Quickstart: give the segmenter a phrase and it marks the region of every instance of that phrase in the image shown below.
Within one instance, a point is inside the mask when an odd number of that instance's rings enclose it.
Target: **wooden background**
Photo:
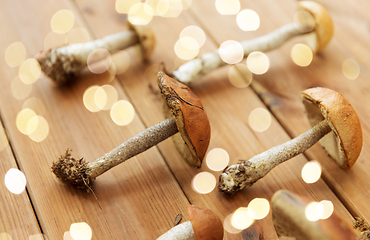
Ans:
[[[192,178],[199,172],[208,171],[217,178],[220,173],[210,170],[204,163],[201,169],[193,169],[183,161],[171,140],[167,140],[102,175],[95,181],[93,189],[100,203],[101,208],[92,194],[60,183],[53,176],[50,169],[52,163],[68,148],[72,148],[74,156],[92,161],[147,127],[163,120],[159,93],[157,89],[154,69],[163,61],[170,71],[185,61],[178,60],[173,49],[181,31],[187,26],[194,25],[201,27],[207,36],[205,45],[201,48],[200,53],[216,50],[225,40],[242,41],[263,35],[285,24],[292,22],[297,2],[292,0],[271,1],[241,1],[241,9],[251,8],[259,14],[261,21],[260,29],[253,32],[243,32],[236,24],[235,15],[220,15],[216,10],[214,1],[192,1],[191,7],[175,18],[166,18],[155,16],[149,24],[156,34],[158,45],[147,63],[142,63],[136,51],[132,49],[127,51],[131,59],[129,68],[109,83],[105,74],[97,75],[85,72],[72,86],[58,88],[52,87],[44,76],[32,85],[32,91],[28,97],[20,100],[13,97],[11,84],[18,74],[18,67],[7,66],[4,58],[7,47],[14,42],[22,41],[27,51],[27,58],[31,58],[44,49],[44,39],[51,30],[50,21],[53,15],[61,9],[71,10],[75,17],[74,28],[86,28],[93,39],[127,29],[127,15],[116,13],[115,1],[81,0],[35,1],[1,1],[0,16],[0,73],[0,138],[4,147],[0,149],[0,179],[4,179],[5,175],[10,168],[19,168],[27,178],[27,189],[20,194],[9,193],[2,180],[0,187],[0,237],[15,239],[71,239],[66,235],[72,223],[85,222],[91,227],[94,239],[154,239],[172,227],[176,215],[181,213],[184,221],[188,220],[187,205],[192,204],[210,208],[223,220],[238,208],[247,205],[254,198],[270,198],[278,189],[286,189],[317,201],[330,200],[334,205],[335,212],[349,222],[359,215],[370,221],[368,204],[370,197],[369,146],[370,140],[369,109],[370,95],[370,32],[369,1],[344,1],[322,0],[318,1],[330,12],[335,24],[335,37],[320,54],[314,56],[312,63],[307,67],[299,67],[291,60],[290,53],[294,43],[304,42],[302,38],[297,37],[276,50],[266,53],[270,61],[270,67],[266,74],[255,76],[251,86],[243,89],[234,87],[228,80],[228,65],[209,74],[191,87],[200,98],[209,117],[212,133],[209,149],[222,148],[228,152],[231,165],[241,159],[247,159],[265,150],[291,139],[309,128],[300,99],[300,92],[308,87],[321,86],[331,88],[341,93],[352,103],[358,114],[363,127],[364,145],[359,159],[350,171],[341,170],[318,144],[292,160],[282,164],[253,186],[238,193],[231,197],[215,190],[208,194],[198,194],[191,187]],[[108,111],[93,113],[85,108],[82,99],[85,90],[92,85],[102,85],[108,83],[118,91],[118,98],[130,101],[136,110],[133,122],[126,126],[118,126],[111,119]],[[42,101],[45,111],[40,113],[48,122],[50,131],[46,139],[36,143],[17,129],[16,118],[26,100],[33,97]],[[257,107],[268,109],[272,117],[271,125],[265,132],[256,132],[248,124],[249,113]],[[301,169],[308,160],[317,160],[322,166],[322,178],[314,184],[306,184],[301,177]],[[356,80],[349,80],[342,74],[342,64],[347,58],[358,62],[360,74]],[[270,211],[267,217],[257,222],[262,228],[266,239],[277,239],[272,223]],[[232,234],[225,231],[225,239],[242,239],[242,233]]]

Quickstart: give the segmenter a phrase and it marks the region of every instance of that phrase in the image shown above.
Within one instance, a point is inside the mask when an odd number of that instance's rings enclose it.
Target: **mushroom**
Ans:
[[[84,43],[77,43],[51,49],[45,52],[42,52],[36,57],[44,74],[51,78],[58,86],[62,85],[66,83],[86,66],[88,57],[91,52],[99,48],[105,49],[111,53],[118,50],[122,50],[134,45],[140,44],[142,51],[143,59],[147,59],[153,51],[155,43],[154,33],[146,26],[138,26],[130,24],[130,30],[124,31],[103,37],[103,38]],[[105,59],[105,54],[97,54],[95,62]]]
[[[361,151],[362,145],[362,130],[360,122],[354,109],[350,103],[340,94],[330,89],[317,87],[306,90],[302,92],[301,96],[303,104],[306,110],[306,114],[310,123],[313,127],[304,133],[289,141],[266,151],[238,164],[233,165],[225,169],[219,178],[219,189],[227,193],[232,194],[239,190],[252,185],[258,180],[263,177],[277,165],[303,152],[320,140],[321,145],[325,148],[328,153],[342,169],[350,169],[356,161]]]
[[[188,205],[188,212],[190,221],[185,222],[174,227],[156,239],[159,240],[222,240],[224,232],[222,223],[218,216],[210,210],[208,209],[192,205]]]
[[[158,85],[165,100],[168,109],[166,114],[173,113],[167,119],[147,129],[126,141],[114,149],[94,161],[87,163],[83,158],[79,159],[72,158],[69,150],[55,162],[53,162],[52,169],[53,173],[60,179],[65,182],[73,184],[79,187],[90,187],[95,178],[115,166],[148,149],[173,135],[176,138],[174,143],[184,158],[191,166],[199,168],[201,165],[209,144],[210,138],[210,126],[208,118],[198,97],[186,86],[173,79],[161,72],[158,72]],[[179,132],[179,136],[175,135]]]
[[[287,24],[266,35],[254,39],[241,42],[244,52],[244,57],[255,51],[267,52],[280,46],[288,40],[296,36],[301,35],[307,36],[307,41],[313,52],[319,52],[328,44],[332,37],[334,28],[332,20],[325,8],[318,3],[311,1],[300,1],[298,4],[298,10],[307,11],[311,17],[301,17],[300,22]],[[189,84],[199,78],[203,75],[213,70],[226,64],[221,58],[219,54],[219,50],[212,52],[206,53],[197,58],[191,60],[182,65],[172,73],[174,77],[185,84]]]
[[[309,240],[357,240],[359,237],[356,232],[347,222],[343,220],[333,212],[329,218],[316,221],[310,221],[306,216],[306,208],[311,201],[304,197],[298,196],[287,190],[282,189],[276,192],[273,196],[271,200],[272,217],[274,226],[277,233],[278,237],[295,237],[296,239]]]

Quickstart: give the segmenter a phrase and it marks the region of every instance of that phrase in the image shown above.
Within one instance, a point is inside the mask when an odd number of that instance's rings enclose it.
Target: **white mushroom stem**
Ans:
[[[187,221],[172,228],[168,231],[156,239],[159,240],[197,240],[196,236],[195,236],[192,224],[190,221]]]
[[[283,26],[266,35],[251,40],[240,42],[242,46],[244,51],[244,57],[246,57],[251,53],[255,51],[267,52],[280,46],[288,40],[296,36],[305,34],[309,34],[312,30],[312,26],[301,23],[292,23]],[[173,75],[180,81],[187,84],[194,81],[199,78],[203,75],[213,70],[226,64],[221,58],[219,52],[219,48],[216,51],[208,53],[203,54],[198,58],[193,59],[180,66],[178,69],[173,72]]]
[[[281,163],[292,158],[308,149],[332,130],[327,120],[323,120],[304,133],[289,141],[278,146],[272,148],[262,153],[255,156],[250,159],[239,164],[236,164],[229,167],[220,175],[218,188],[222,191],[231,194],[233,194],[247,186],[251,186],[258,180],[263,177],[276,166]]]
[[[90,53],[94,50],[100,48],[106,49],[107,51],[111,52],[124,49],[139,43],[139,38],[135,31],[130,31],[125,31],[106,36],[100,39],[84,43],[80,43],[72,44],[57,48],[54,48],[45,53],[43,53],[39,56],[37,58],[40,64],[42,71],[51,78],[59,85],[65,84],[69,77],[74,75],[87,65],[87,60]],[[106,53],[101,55],[94,55],[94,62],[102,60],[106,57]]]
[[[85,163],[82,159],[78,160],[72,158],[68,152],[57,161],[53,163],[52,170],[56,176],[66,182],[74,184],[82,187],[85,185],[89,186],[95,178],[117,165],[146,150],[168,138],[178,132],[176,124],[175,118],[169,118],[148,128],[135,136],[129,139],[103,156],[89,163]]]

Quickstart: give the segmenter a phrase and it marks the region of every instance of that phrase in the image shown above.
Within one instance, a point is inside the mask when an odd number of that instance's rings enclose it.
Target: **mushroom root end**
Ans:
[[[61,155],[58,161],[54,161],[51,168],[53,173],[61,180],[65,183],[75,185],[80,188],[85,188],[90,189],[91,185],[92,185],[93,179],[89,176],[88,171],[88,166],[84,158],[76,159],[71,156],[70,149],[67,149],[64,155]]]

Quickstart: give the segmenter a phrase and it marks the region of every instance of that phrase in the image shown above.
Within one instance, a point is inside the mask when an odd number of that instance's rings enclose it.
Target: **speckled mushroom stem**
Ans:
[[[52,79],[58,85],[64,84],[70,77],[74,75],[87,65],[87,58],[92,51],[99,48],[103,48],[111,52],[124,49],[139,43],[139,38],[135,31],[131,30],[132,31],[125,31],[106,36],[100,39],[84,43],[80,43],[72,44],[57,48],[50,49],[49,51],[42,53],[36,57],[40,64],[42,71]],[[98,61],[103,59],[107,56],[105,54],[101,56],[97,55],[93,61]]]
[[[190,221],[187,221],[172,228],[168,231],[156,239],[159,240],[197,240],[197,239],[194,232],[192,224]]]
[[[95,178],[100,175],[117,165],[127,160],[136,155],[137,155],[154,146],[178,132],[177,126],[174,118],[169,118],[161,122],[146,129],[140,133],[129,139],[114,149],[97,159],[92,162],[88,163],[88,173],[91,178]]]
[[[240,42],[242,46],[244,51],[244,57],[246,57],[251,53],[255,51],[259,51],[266,52],[276,48],[280,46],[285,42],[290,39],[296,36],[310,33],[312,31],[312,27],[302,23],[292,23],[283,26],[266,35],[251,40]],[[173,75],[180,81],[186,84],[188,84],[196,80],[205,74],[212,70],[227,64],[221,59],[218,48],[216,51],[208,53],[203,54],[198,58],[193,59],[180,66],[178,69],[173,72]]]
[[[220,190],[229,194],[233,194],[247,186],[251,186],[258,180],[263,177],[276,166],[281,163],[292,158],[308,149],[332,130],[327,120],[323,120],[312,128],[291,140],[278,146],[276,146],[241,163],[233,165],[224,170],[219,179],[219,184],[218,186]]]

